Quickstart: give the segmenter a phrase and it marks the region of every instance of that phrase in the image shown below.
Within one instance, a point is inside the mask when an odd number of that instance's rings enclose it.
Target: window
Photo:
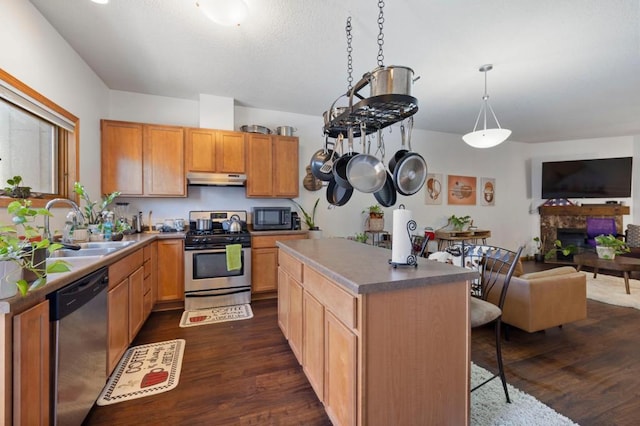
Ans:
[[[17,175],[23,177],[23,185],[31,187],[34,206],[44,205],[48,199],[59,197],[76,199],[73,189],[74,182],[78,180],[78,150],[77,129],[80,122],[77,118],[10,75],[0,69],[0,188],[5,188],[7,179]],[[7,205],[11,200],[7,197],[2,197],[0,205]]]

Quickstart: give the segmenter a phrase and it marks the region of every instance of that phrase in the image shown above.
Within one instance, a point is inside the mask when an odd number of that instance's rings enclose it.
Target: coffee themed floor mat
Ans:
[[[124,401],[148,396],[168,391],[176,387],[179,381],[185,344],[185,339],[173,340],[132,347],[124,355],[115,369],[97,400],[96,404],[100,406],[108,405]]]
[[[236,305],[189,311],[185,311],[181,318],[180,327],[189,327],[215,323],[253,318],[253,313],[250,304],[242,304],[240,305]]]

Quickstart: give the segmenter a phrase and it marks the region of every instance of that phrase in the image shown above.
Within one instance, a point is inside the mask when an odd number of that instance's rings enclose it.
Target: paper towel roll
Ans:
[[[407,258],[412,254],[412,243],[407,228],[408,222],[412,220],[412,211],[405,209],[397,209],[393,211],[392,257],[392,263],[404,264],[407,263]]]

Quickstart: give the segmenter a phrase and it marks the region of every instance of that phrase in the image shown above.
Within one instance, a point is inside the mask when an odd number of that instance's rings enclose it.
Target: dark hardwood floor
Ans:
[[[253,302],[254,319],[179,329],[180,311],[153,313],[135,340],[135,345],[179,338],[187,340],[180,382],[176,389],[162,394],[102,407],[94,407],[84,424],[91,425],[189,424],[194,425],[327,425],[331,424],[277,326],[277,305],[275,299]],[[618,307],[589,300],[587,320],[532,334],[510,328],[510,340],[503,343],[503,352],[508,382],[535,397],[581,425],[635,425],[640,423],[640,310]],[[492,328],[475,330],[472,334],[472,359],[476,364],[495,371],[495,353]]]

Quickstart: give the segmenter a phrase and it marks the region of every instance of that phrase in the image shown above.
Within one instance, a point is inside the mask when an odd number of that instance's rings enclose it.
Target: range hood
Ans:
[[[244,186],[246,181],[246,175],[244,174],[209,173],[195,173],[187,173],[187,177],[188,185],[195,186]]]

